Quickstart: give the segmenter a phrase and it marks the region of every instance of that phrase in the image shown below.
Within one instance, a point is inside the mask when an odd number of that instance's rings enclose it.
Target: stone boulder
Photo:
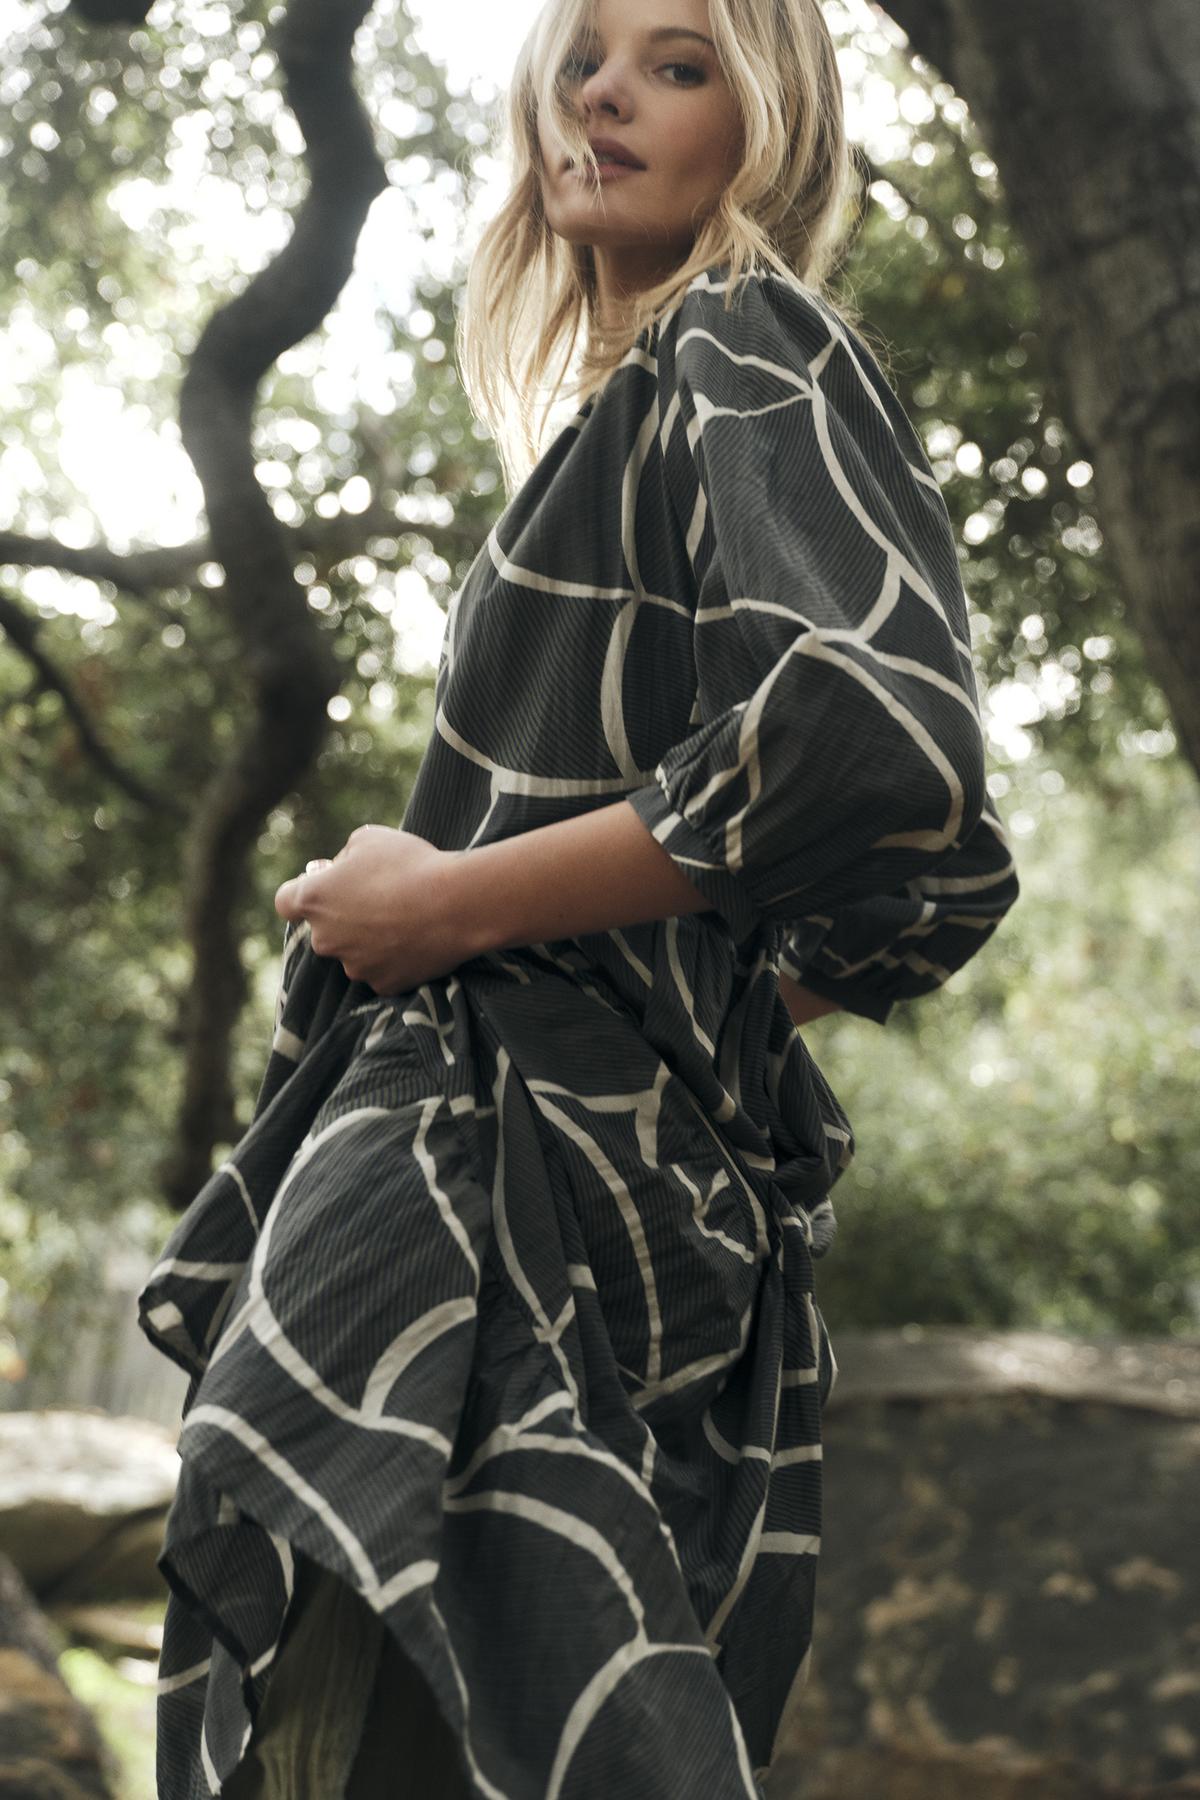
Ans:
[[[830,1322],[839,1370],[825,1413],[825,1518],[810,1676],[793,1697],[767,1791],[773,1800],[1200,1800],[1200,1341],[1070,1339],[1052,1334],[939,1327],[855,1334]],[[63,1606],[166,1595],[155,1563],[178,1466],[173,1432],[96,1412],[0,1413],[0,1544],[45,1602]]]
[[[772,1800],[1145,1800],[1200,1794],[1200,1342],[1067,1340],[1052,1334],[939,1328],[840,1334],[832,1321],[838,1372],[824,1423],[825,1517],[810,1675],[794,1696],[767,1791]]]
[[[156,1566],[166,1514],[174,1493],[179,1465],[174,1435],[160,1426],[90,1410],[47,1410],[21,1413],[0,1413],[0,1553],[9,1557],[42,1603],[166,1598],[166,1586]]]

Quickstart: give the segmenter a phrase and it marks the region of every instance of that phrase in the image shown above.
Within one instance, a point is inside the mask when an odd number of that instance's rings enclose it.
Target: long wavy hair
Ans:
[[[709,0],[710,27],[721,69],[741,112],[742,165],[698,228],[690,254],[660,282],[630,297],[620,331],[600,335],[596,314],[597,283],[592,246],[568,242],[550,230],[543,203],[538,119],[545,108],[583,177],[599,185],[598,166],[581,116],[561,75],[577,43],[595,30],[595,0],[546,0],[519,53],[500,115],[496,150],[512,171],[508,197],[484,229],[470,263],[455,336],[458,367],[468,398],[496,441],[510,497],[541,456],[551,407],[565,396],[582,403],[605,383],[644,329],[669,311],[699,273],[714,265],[728,265],[727,309],[742,278],[768,269],[819,294],[847,324],[859,324],[859,314],[827,291],[830,276],[853,225],[846,217],[857,182],[845,131],[842,80],[820,0]]]

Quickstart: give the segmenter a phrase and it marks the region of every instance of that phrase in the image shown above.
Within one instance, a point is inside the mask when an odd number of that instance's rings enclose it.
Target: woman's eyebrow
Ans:
[[[663,26],[651,29],[644,33],[646,41],[653,43],[672,38],[688,38],[702,43],[715,51],[715,44],[710,38],[689,28]]]
[[[655,42],[674,37],[684,37],[697,40],[715,49],[713,41],[705,35],[688,28],[660,27],[651,30],[646,33],[648,41]]]

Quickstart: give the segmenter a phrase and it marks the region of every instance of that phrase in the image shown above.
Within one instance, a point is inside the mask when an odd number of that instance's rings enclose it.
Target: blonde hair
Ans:
[[[721,69],[741,112],[743,148],[741,166],[699,228],[691,252],[665,279],[631,298],[620,333],[601,337],[596,320],[596,277],[592,246],[568,242],[550,231],[542,200],[538,117],[544,107],[584,177],[599,180],[585,125],[559,75],[578,39],[593,28],[595,0],[546,0],[519,53],[501,116],[501,145],[513,175],[508,197],[484,230],[471,261],[455,336],[459,372],[473,409],[493,432],[510,496],[540,457],[549,410],[561,395],[585,399],[603,385],[643,331],[670,310],[698,274],[716,264],[728,265],[727,309],[742,277],[769,269],[820,294],[847,323],[858,324],[858,312],[830,296],[826,283],[847,237],[846,210],[856,183],[845,131],[842,87],[834,44],[819,0],[709,0],[710,27]],[[583,328],[584,342],[574,381],[566,377]],[[538,393],[545,395],[540,424],[534,421]]]

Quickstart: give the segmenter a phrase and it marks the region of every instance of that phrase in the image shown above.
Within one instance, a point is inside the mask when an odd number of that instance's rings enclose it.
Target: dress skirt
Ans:
[[[159,1800],[193,1800],[223,1792],[275,1800],[297,1756],[329,1759],[324,1775],[294,1793],[374,1795],[382,1764],[394,1796],[483,1800],[755,1800],[787,1699],[806,1674],[820,1527],[820,1410],[835,1368],[813,1295],[810,1216],[829,1183],[820,1158],[794,1158],[788,1187],[745,1166],[704,1114],[716,1102],[670,1069],[615,990],[563,948],[476,960],[410,994],[384,999],[312,953],[303,931],[288,941],[273,1047],[252,1125],[179,1222],[140,1298],[143,1329],[191,1373],[180,1439],[181,1473],[160,1563],[171,1590],[159,1675]],[[440,1785],[405,1786],[403,1756],[431,1755]]]

